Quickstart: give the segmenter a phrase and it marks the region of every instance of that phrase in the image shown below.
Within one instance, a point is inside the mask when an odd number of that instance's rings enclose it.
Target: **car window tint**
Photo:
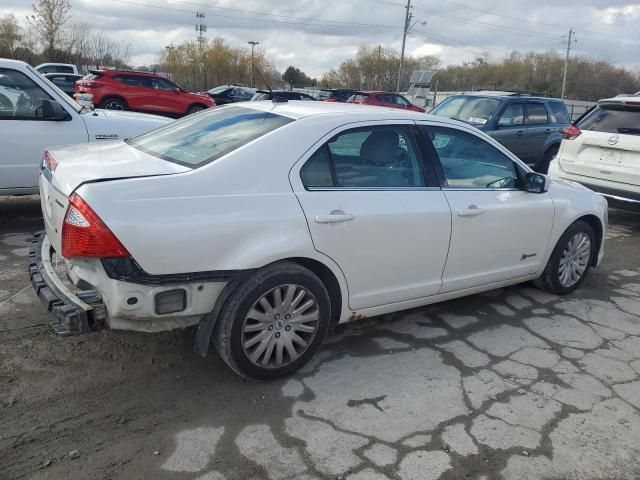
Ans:
[[[527,112],[525,121],[527,125],[531,125],[548,124],[548,117],[546,109],[544,105],[540,103],[528,103],[527,106]]]
[[[155,88],[163,90],[172,90],[177,87],[174,84],[167,80],[163,78],[159,78],[149,77],[149,81],[150,81],[152,87]]]
[[[485,188],[516,188],[518,181],[517,170],[512,160],[481,138],[459,130],[441,127],[429,127],[428,132],[443,168],[448,188],[478,189]]]
[[[333,181],[331,173],[330,161],[325,147],[323,146],[310,157],[302,168],[300,173],[302,181],[305,187],[309,188],[318,187],[333,187]]]
[[[502,127],[515,126],[519,126],[523,125],[524,121],[524,104],[511,104],[506,107],[499,120],[498,125]]]
[[[386,126],[384,127],[370,127],[351,130],[341,133],[328,142],[328,146],[335,171],[337,187],[385,188],[383,187],[417,187],[425,185],[416,150],[409,137],[407,130],[401,126]]]
[[[272,131],[293,121],[293,119],[276,114],[238,107],[223,107],[208,110],[198,115],[190,116],[127,141],[130,145],[147,153],[169,161],[190,167],[198,167],[215,160],[248,143]]]
[[[404,106],[409,106],[410,104],[405,98],[399,95],[395,95],[394,98],[395,103]]]
[[[609,105],[598,105],[576,124],[579,129],[587,131],[594,131],[608,133],[631,134],[636,135],[640,134],[640,105],[635,106],[618,104],[613,104]]]
[[[549,106],[552,113],[553,120],[557,123],[565,124],[570,123],[567,110],[563,102],[549,102]]]
[[[0,68],[0,119],[23,120],[30,120],[42,117],[42,106],[43,100],[52,100],[51,96],[24,74],[12,69]]]

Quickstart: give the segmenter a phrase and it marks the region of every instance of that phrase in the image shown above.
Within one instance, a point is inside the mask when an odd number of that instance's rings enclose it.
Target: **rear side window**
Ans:
[[[161,128],[126,141],[132,146],[157,157],[192,168],[196,168],[211,162],[260,137],[293,121],[293,119],[272,113],[237,107],[222,107],[208,110],[198,115],[190,116]]]
[[[540,103],[528,103],[526,107],[526,112],[525,123],[528,125],[539,125],[548,123],[548,115],[544,104]]]
[[[305,187],[372,188],[405,188],[426,186],[418,154],[407,129],[397,124],[381,127],[365,127],[345,131],[335,136],[306,162],[301,171],[301,178]]]
[[[598,105],[580,121],[577,125],[579,129],[589,131],[595,131],[608,133],[631,134],[640,135],[640,104],[637,106],[632,106],[620,104],[612,105]]]
[[[552,120],[556,123],[566,124],[570,123],[567,110],[563,102],[549,102],[548,105],[552,113]]]

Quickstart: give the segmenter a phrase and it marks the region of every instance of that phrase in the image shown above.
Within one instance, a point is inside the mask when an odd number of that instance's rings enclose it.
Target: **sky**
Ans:
[[[130,45],[130,63],[135,66],[148,65],[156,62],[160,51],[169,45],[196,38],[196,11],[205,13],[206,35],[209,39],[220,36],[232,45],[250,48],[246,41],[259,41],[259,46],[281,71],[293,64],[315,78],[354,55],[361,44],[401,48],[406,0],[298,0],[294,1],[252,0],[71,0],[73,20],[89,21],[95,29],[106,32],[123,45]],[[625,67],[640,69],[640,2],[608,0],[584,0],[577,2],[548,0],[412,0],[412,29],[407,38],[407,54],[412,55],[438,55],[444,65],[461,63],[486,52],[494,60],[514,51],[565,51],[569,29],[574,28],[577,41],[572,44],[572,53],[608,60]],[[31,0],[0,0],[0,16],[12,12],[21,22],[30,12]]]

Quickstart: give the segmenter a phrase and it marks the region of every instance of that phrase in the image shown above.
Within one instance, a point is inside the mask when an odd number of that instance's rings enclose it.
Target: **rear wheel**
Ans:
[[[125,102],[121,99],[116,97],[109,97],[101,101],[100,108],[106,109],[119,110],[127,110],[127,106]]]
[[[538,162],[535,167],[536,172],[547,174],[550,163],[555,157],[559,150],[559,145],[553,145],[546,150],[542,158]]]
[[[258,379],[269,379],[287,375],[301,368],[313,355],[324,341],[330,322],[330,302],[326,288],[314,273],[293,262],[279,262],[260,270],[238,287],[227,301],[218,319],[213,339],[217,350],[226,363],[240,376]]]
[[[587,222],[579,221],[571,225],[559,240],[553,252],[541,277],[534,281],[535,285],[541,289],[556,294],[565,294],[573,292],[585,279],[589,271],[596,247],[596,237],[593,229]]]

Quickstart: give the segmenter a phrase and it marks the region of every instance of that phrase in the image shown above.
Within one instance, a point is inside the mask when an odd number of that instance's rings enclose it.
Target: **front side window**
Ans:
[[[150,77],[149,79],[152,87],[157,89],[166,90],[173,90],[178,87],[176,87],[173,83],[166,79],[162,78],[158,78]]]
[[[440,160],[448,188],[472,189],[497,188],[518,188],[518,175],[516,167],[513,161],[484,140],[472,134],[454,129],[442,127],[428,127],[427,131]]]
[[[524,104],[509,104],[505,109],[500,118],[498,122],[498,126],[502,127],[521,126],[524,124]]]
[[[42,118],[42,108],[43,100],[54,100],[42,88],[35,83],[29,77],[18,71],[12,69],[0,68],[0,119],[23,120],[30,120]]]
[[[405,98],[399,95],[396,95],[393,97],[396,104],[403,106],[409,106],[410,104]]]
[[[223,107],[208,110],[198,115],[190,116],[161,128],[126,141],[132,146],[157,157],[192,168],[196,168],[213,161],[258,138],[293,121],[293,119],[281,115],[239,107]]]
[[[419,157],[408,130],[402,126],[377,126],[348,130],[337,135],[311,157],[301,170],[301,177],[305,187],[331,186],[341,188],[405,188],[426,186],[420,163]]]
[[[527,103],[527,111],[525,121],[526,125],[543,125],[548,123],[548,117],[547,112],[545,106],[541,103]]]

